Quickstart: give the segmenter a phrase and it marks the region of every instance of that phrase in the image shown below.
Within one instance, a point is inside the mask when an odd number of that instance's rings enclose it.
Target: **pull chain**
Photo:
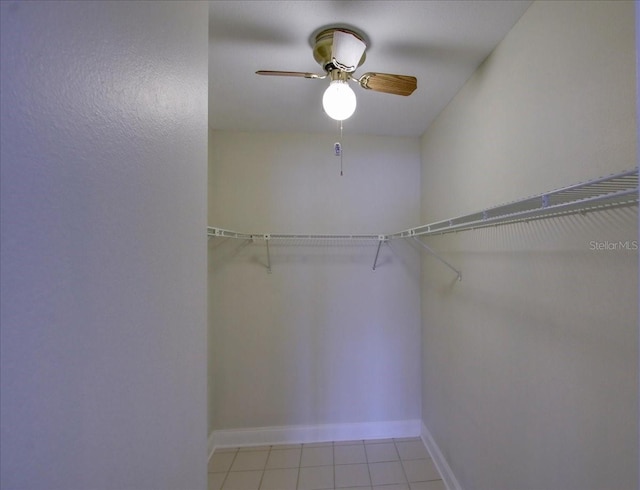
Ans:
[[[342,134],[343,130],[342,121],[339,121],[339,139],[334,145],[334,154],[336,157],[340,156],[340,175],[343,176],[343,157],[342,138]]]
[[[340,122],[340,141],[341,145],[340,158],[340,162],[341,170],[340,175],[343,176],[343,153],[342,142],[343,132],[343,128],[342,119]]]

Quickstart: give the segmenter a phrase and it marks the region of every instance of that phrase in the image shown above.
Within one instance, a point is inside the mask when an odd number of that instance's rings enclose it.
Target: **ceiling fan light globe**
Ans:
[[[341,121],[347,119],[352,116],[355,111],[357,102],[355,93],[348,85],[346,81],[340,80],[333,80],[324,93],[323,98],[323,107],[328,116],[335,120]]]

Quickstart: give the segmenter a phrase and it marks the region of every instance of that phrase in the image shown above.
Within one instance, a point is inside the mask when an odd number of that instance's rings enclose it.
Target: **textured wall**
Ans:
[[[210,242],[209,255],[212,400],[210,404],[210,429],[390,421],[419,419],[420,407],[419,254],[414,248],[398,241],[382,249],[376,272],[371,271],[377,245],[301,243],[271,246],[272,274],[267,274],[265,245],[215,239]],[[334,135],[212,132],[209,183],[209,224],[251,233],[391,233],[418,223],[420,166],[419,139],[344,135],[344,177],[340,176],[339,159],[333,155]]]
[[[3,489],[204,489],[206,485],[206,256],[204,230],[206,225],[207,3],[199,2],[2,2],[1,7],[2,138],[1,143],[1,327],[1,485]]]
[[[510,490],[637,489],[638,455],[637,438],[638,394],[638,251],[623,249],[596,252],[591,242],[632,242],[638,236],[636,207],[463,232],[428,239],[428,243],[463,271],[463,282],[456,283],[451,271],[427,256],[423,262],[423,420],[465,489]],[[429,222],[467,213],[636,166],[635,64],[634,59],[634,6],[632,2],[535,2],[422,138],[422,222]]]

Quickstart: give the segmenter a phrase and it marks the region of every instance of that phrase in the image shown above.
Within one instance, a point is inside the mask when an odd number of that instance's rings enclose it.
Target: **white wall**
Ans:
[[[207,14],[206,2],[5,2],[1,4],[2,137],[1,142],[1,427],[1,485],[3,489],[206,489],[206,248]]]
[[[271,244],[272,274],[267,274],[265,244],[248,245],[238,241],[213,239],[209,247],[210,312],[211,328],[210,376],[212,380],[209,420],[210,430],[280,426],[359,423],[416,420],[420,418],[420,315],[419,254],[402,242],[383,247],[376,272],[372,268],[377,245]],[[209,225],[252,233],[391,233],[418,223],[420,172],[419,139],[349,135],[345,129],[344,148],[344,176],[340,176],[339,159],[332,154],[335,135],[217,132],[211,134],[209,185]]]
[[[463,271],[463,281],[457,284],[451,271],[427,256],[423,261],[423,419],[463,488],[495,490],[556,489],[637,489],[638,461],[638,252],[633,250],[593,251],[589,242],[637,240],[637,207],[464,232],[428,239],[428,243]],[[634,6],[632,2],[535,2],[422,137],[422,222],[430,222],[474,211],[636,166],[636,139],[634,36]]]

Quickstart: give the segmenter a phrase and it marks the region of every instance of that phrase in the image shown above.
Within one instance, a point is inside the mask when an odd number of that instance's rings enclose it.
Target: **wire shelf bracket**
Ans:
[[[454,267],[448,262],[441,257],[430,247],[423,242],[417,237],[413,236],[412,238],[422,247],[439,261],[452,270],[457,274],[457,280],[460,281],[462,280],[462,272]]]
[[[387,241],[387,237],[384,235],[379,235],[378,238],[378,244],[373,266],[372,270],[376,272],[376,267],[380,251],[381,245]]]

